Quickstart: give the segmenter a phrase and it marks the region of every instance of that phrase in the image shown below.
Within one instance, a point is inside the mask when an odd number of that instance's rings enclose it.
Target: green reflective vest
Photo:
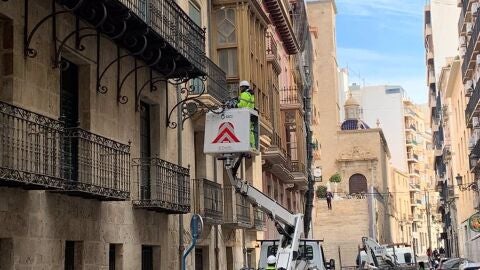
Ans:
[[[275,266],[273,265],[266,265],[268,266],[264,269],[267,270],[276,270]]]
[[[238,106],[240,108],[245,108],[254,109],[255,105],[255,99],[253,93],[252,95],[249,91],[245,91],[240,94]]]

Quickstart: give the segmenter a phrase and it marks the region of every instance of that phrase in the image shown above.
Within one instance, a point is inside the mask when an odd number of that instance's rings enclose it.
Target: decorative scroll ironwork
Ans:
[[[55,0],[52,0],[52,13],[51,13],[43,18],[38,22],[37,22],[30,32],[29,29],[29,0],[25,0],[24,3],[24,53],[26,57],[32,58],[36,57],[38,53],[36,49],[30,47],[33,38],[35,34],[44,23],[51,19],[55,20],[56,16],[61,14],[70,13],[77,11],[83,4],[84,0],[78,0],[74,6],[70,8],[65,5],[63,10],[57,12],[54,8],[55,4]],[[56,31],[53,31],[53,37],[56,41]]]
[[[177,122],[172,120],[172,116],[175,110],[180,106],[182,115],[181,118],[182,120],[181,125],[182,129],[185,121],[189,119],[195,115],[198,111],[204,112],[208,111],[213,113],[220,114],[224,112],[226,108],[226,105],[216,106],[212,106],[207,104],[199,99],[206,91],[205,81],[208,79],[205,77],[189,80],[184,80],[168,81],[172,84],[179,88],[180,94],[183,98],[177,104],[173,106],[168,115],[167,126],[172,129],[177,128],[178,124]]]
[[[475,182],[471,182],[473,183],[462,185],[458,185],[460,191],[464,192],[465,191],[474,191],[478,192],[480,191],[477,183]]]
[[[133,165],[136,169],[137,174],[138,196],[133,202],[134,207],[148,209],[162,212],[177,213],[188,213],[190,210],[190,188],[189,169],[166,161],[158,158],[137,158],[132,160]]]

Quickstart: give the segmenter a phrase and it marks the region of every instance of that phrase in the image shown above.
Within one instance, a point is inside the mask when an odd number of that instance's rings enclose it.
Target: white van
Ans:
[[[411,246],[403,244],[394,244],[392,245],[385,245],[387,249],[387,253],[391,256],[393,256],[396,260],[397,264],[402,265],[408,265],[413,264],[415,263],[413,250]]]

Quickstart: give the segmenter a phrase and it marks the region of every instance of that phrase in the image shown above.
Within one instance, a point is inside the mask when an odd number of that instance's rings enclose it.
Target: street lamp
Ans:
[[[463,177],[459,174],[457,174],[457,175],[455,178],[457,181],[458,186],[460,191],[465,192],[463,191],[468,191],[472,190],[478,192],[479,190],[477,183],[473,182],[469,184],[463,184]]]

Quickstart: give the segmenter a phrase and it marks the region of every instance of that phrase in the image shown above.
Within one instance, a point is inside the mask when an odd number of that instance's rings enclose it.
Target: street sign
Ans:
[[[317,167],[313,169],[313,174],[315,178],[320,178],[322,175],[322,171],[320,167]]]
[[[203,230],[203,221],[202,217],[198,214],[194,214],[191,219],[190,226],[191,233],[193,238],[196,239],[198,239],[201,234]]]

